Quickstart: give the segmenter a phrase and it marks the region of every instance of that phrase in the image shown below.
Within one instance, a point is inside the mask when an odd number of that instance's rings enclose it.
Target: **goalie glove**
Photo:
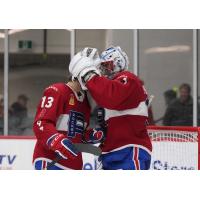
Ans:
[[[82,53],[81,51],[82,56],[90,58],[96,60],[96,59],[100,59],[98,52],[98,50],[96,48],[86,47],[82,50]]]
[[[62,134],[57,133],[52,136],[47,140],[47,144],[50,150],[54,151],[57,154],[64,159],[75,159],[78,155],[79,152],[78,151],[70,140],[68,139]]]
[[[86,47],[80,52],[75,55],[72,59],[69,66],[69,71],[72,75],[72,79],[73,79],[77,78],[83,90],[87,90],[86,86],[85,85],[88,80],[95,75],[95,74],[100,75],[100,71],[97,69],[100,64],[100,60],[97,49],[96,48],[92,48]]]

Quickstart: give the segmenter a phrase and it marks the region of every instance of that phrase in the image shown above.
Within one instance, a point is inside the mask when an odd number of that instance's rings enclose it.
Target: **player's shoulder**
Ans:
[[[136,82],[142,84],[142,82],[136,75],[129,71],[124,71],[120,72],[116,75],[114,79],[119,79],[117,80],[122,79],[126,79],[130,81]]]
[[[127,77],[131,78],[136,77],[134,74],[128,71],[122,71],[118,73],[117,73],[115,77],[113,78],[115,79],[124,78],[122,77]]]
[[[69,90],[69,89],[66,84],[67,83],[53,83],[55,84],[49,85],[49,86],[45,88],[45,92],[62,93],[61,94]]]

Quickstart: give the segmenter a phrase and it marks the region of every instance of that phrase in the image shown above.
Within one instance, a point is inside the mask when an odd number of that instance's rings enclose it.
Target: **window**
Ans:
[[[185,126],[192,125],[193,116],[192,113],[192,98],[188,99],[188,101],[182,105],[181,103],[173,104],[168,111],[170,112],[166,115],[165,114],[167,107],[169,108],[169,104],[173,98],[173,91],[177,93],[177,97],[180,98],[180,93],[179,89],[180,85],[184,83],[189,84],[192,89],[193,71],[193,57],[192,52],[193,42],[192,44],[193,37],[192,30],[139,30],[139,62],[140,66],[139,73],[140,76],[144,81],[149,94],[153,94],[155,97],[152,104],[153,108],[154,119],[158,122],[155,124],[174,125],[181,125]],[[183,99],[186,94],[182,94]],[[192,90],[191,95],[192,97]]]
[[[44,89],[51,84],[58,82],[65,82],[68,75],[67,66],[69,62],[69,46],[70,36],[69,31],[65,30],[25,30],[9,36],[9,45],[10,43],[9,52],[10,65],[9,72],[9,135],[33,135],[32,126],[37,106],[42,96]]]

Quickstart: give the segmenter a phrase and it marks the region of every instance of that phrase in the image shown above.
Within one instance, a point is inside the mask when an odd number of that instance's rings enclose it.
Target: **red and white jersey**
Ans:
[[[146,150],[150,153],[152,151],[152,147],[150,139],[147,133],[146,122],[148,117],[147,94],[144,88],[140,79],[129,71],[124,71],[119,73],[111,80],[105,77],[95,76],[90,79],[87,83],[87,87],[91,95],[99,106],[105,108],[105,119],[108,125],[106,138],[105,142],[102,146],[103,153],[107,153],[127,147],[132,146],[137,146]]]
[[[33,161],[35,161],[38,159],[43,158],[47,160],[55,160],[56,154],[48,148],[47,143],[48,138],[49,138],[56,133],[63,133],[74,143],[78,143],[82,142],[82,134],[77,134],[72,137],[67,135],[68,131],[68,121],[70,112],[73,111],[79,112],[84,115],[85,123],[85,129],[89,123],[90,111],[90,107],[85,93],[81,92],[78,94],[71,89],[67,84],[63,83],[56,83],[46,88],[37,108],[37,112],[35,118],[33,127],[37,140],[37,142],[34,150]],[[65,160],[63,159],[57,163],[60,167],[61,165],[63,169],[82,169],[82,157],[80,153],[76,159],[72,160]]]

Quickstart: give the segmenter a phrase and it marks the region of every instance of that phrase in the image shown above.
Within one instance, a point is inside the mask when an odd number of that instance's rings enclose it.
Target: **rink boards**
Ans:
[[[151,165],[151,169],[158,170],[175,170],[179,169],[184,170],[191,170],[198,169],[198,148],[197,144],[188,144],[186,148],[182,146],[187,144],[184,143],[174,143],[164,142],[160,143],[154,142],[153,145],[153,152]],[[0,137],[0,169],[17,170],[29,170],[33,169],[32,162],[32,158],[34,146],[36,141],[34,137],[15,137],[10,136],[6,137]],[[95,170],[99,168],[99,163],[96,157],[90,154],[83,153],[83,169],[91,170]],[[188,155],[186,159],[183,159],[184,155]],[[189,150],[191,151],[184,152],[185,149]],[[176,149],[180,149],[181,151],[177,152]],[[165,153],[164,149],[168,149]]]

